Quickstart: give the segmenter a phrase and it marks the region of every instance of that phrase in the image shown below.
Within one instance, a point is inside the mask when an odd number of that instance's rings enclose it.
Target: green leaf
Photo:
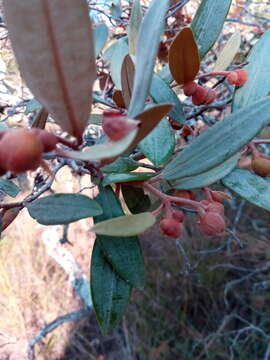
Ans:
[[[171,127],[167,119],[165,117],[154,129],[149,135],[140,142],[139,148],[143,153],[155,166],[159,166],[165,163],[170,157],[173,154],[175,146],[175,133]]]
[[[142,11],[140,3],[140,0],[134,0],[129,20],[128,31],[129,52],[129,54],[135,56],[137,47],[138,37],[139,30],[142,19]]]
[[[268,95],[270,91],[270,63],[269,59],[270,45],[270,30],[268,30],[257,42],[251,51],[247,59],[248,65],[244,68],[248,73],[248,81],[241,87],[236,90],[233,102],[233,110],[235,111],[239,109],[249,105],[258,100]]]
[[[136,214],[137,214],[148,211],[150,209],[151,203],[150,199],[148,195],[145,195],[144,190],[141,188],[131,186],[123,185],[121,186],[122,194],[123,196],[126,204],[131,213]]]
[[[96,224],[92,229],[95,233],[115,237],[126,237],[138,235],[143,233],[155,224],[156,218],[150,212],[140,213],[141,214],[121,216],[116,218],[103,221]]]
[[[156,174],[152,172],[132,172],[130,173],[112,173],[105,176],[103,180],[103,186],[105,186],[114,183],[128,182],[135,181],[142,181],[147,180],[154,176]]]
[[[236,169],[223,179],[222,180],[223,184],[230,189],[242,197],[253,204],[270,211],[270,183],[269,179],[261,177],[247,170],[241,169]]]
[[[227,175],[235,168],[237,164],[239,159],[239,155],[237,154],[230,158],[223,163],[207,171],[200,174],[194,176],[181,178],[170,182],[173,188],[178,189],[189,189],[205,187],[215,183],[222,178]]]
[[[173,78],[169,68],[169,65],[167,64],[165,65],[164,65],[162,69],[158,74],[159,77],[165,82],[169,85],[173,80]]]
[[[127,149],[133,142],[137,135],[138,131],[137,129],[134,129],[124,138],[118,141],[107,142],[100,144],[95,145],[82,151],[71,151],[63,150],[59,151],[60,156],[64,156],[78,160],[87,161],[95,160],[108,159],[118,156],[127,150]]]
[[[169,112],[169,116],[173,118],[177,123],[184,124],[185,122],[185,116],[183,110],[182,104],[176,94],[165,81],[161,79],[158,75],[154,74],[153,76],[151,85],[150,90],[150,94],[153,99],[156,103],[160,103],[164,102],[171,103],[174,105],[173,109]]]
[[[110,164],[102,167],[101,170],[106,173],[124,173],[129,172],[134,170],[139,166],[135,164],[134,161],[128,158],[122,157],[120,157]]]
[[[119,322],[125,312],[129,301],[131,290],[131,286],[124,280],[118,276],[106,259],[104,255],[97,239],[95,242],[91,260],[91,294],[94,308],[98,322],[104,335],[110,334]]]
[[[162,174],[165,179],[170,180],[176,180],[185,177],[197,175],[219,165],[237,153],[246,144],[265,126],[270,122],[270,99],[266,98],[255,103],[243,109],[228,116],[223,120],[217,123],[198,137],[188,146],[184,150],[177,154],[173,160],[165,167]]]
[[[66,224],[85,218],[95,216],[102,214],[102,209],[98,203],[94,200],[85,195],[79,194],[63,194],[59,193],[59,194],[50,195],[36,200],[26,206],[31,217],[37,220],[40,224],[47,225],[53,225]]]
[[[105,53],[105,58],[109,61],[110,65],[111,76],[114,83],[117,89],[122,89],[121,84],[121,72],[122,64],[126,55],[128,54],[128,48],[127,39],[126,37],[122,37],[111,45],[110,48],[107,49]]]
[[[241,35],[240,31],[235,31],[237,32],[233,33],[218,56],[214,69],[214,71],[225,71],[231,64],[236,55],[239,50],[241,43]]]
[[[108,36],[109,33],[108,28],[106,25],[107,24],[98,24],[94,29],[94,35],[95,53],[97,58],[99,55],[106,43]]]
[[[199,49],[201,60],[207,52],[211,49],[218,37],[221,31],[228,12],[231,5],[232,0],[202,0],[198,9],[196,13],[191,26],[195,35]]]
[[[0,181],[0,191],[1,191],[14,198],[17,196],[20,191],[20,188],[15,184],[11,181],[4,179],[1,178]]]
[[[139,240],[137,236],[127,237],[115,237],[103,235],[97,235],[97,240],[101,247],[107,260],[118,274],[118,275],[129,283],[136,287],[142,287],[144,283],[144,262],[140,246]],[[101,187],[99,195],[96,199],[103,209],[103,215],[94,218],[95,224],[110,219],[120,217],[124,215],[121,205],[110,186],[105,187]]]
[[[151,84],[156,57],[160,42],[161,36],[164,30],[164,21],[166,12],[169,6],[169,0],[153,0],[150,5],[143,19],[140,27],[136,57],[135,68],[136,68],[133,91],[128,113],[131,118],[144,110],[145,102],[148,95],[150,86]]]

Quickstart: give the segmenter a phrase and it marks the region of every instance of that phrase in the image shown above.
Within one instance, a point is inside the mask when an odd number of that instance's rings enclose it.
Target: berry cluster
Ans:
[[[246,71],[247,70],[241,69],[235,69],[237,70],[230,71],[226,77],[229,84],[237,86],[242,86],[248,79],[248,75]]]
[[[104,132],[108,137],[111,141],[118,141],[127,136],[129,132],[138,126],[139,122],[140,121],[130,119],[122,112],[118,110],[111,109],[103,111],[102,126]]]
[[[225,197],[222,192],[210,191],[210,197],[206,200],[207,199],[198,202],[200,210],[198,213],[198,219],[197,224],[202,233],[207,236],[213,236],[221,234],[224,232],[226,226],[224,216],[224,206],[222,203]],[[177,238],[181,236],[183,231],[184,213],[181,211],[172,209],[160,222],[160,228],[163,234],[173,238]],[[174,193],[175,196],[180,197],[186,199],[195,200],[195,195],[192,191],[186,190],[176,190]]]
[[[212,103],[218,96],[218,94],[215,90],[207,88],[197,84],[196,82],[192,81],[185,84],[184,83],[183,90],[185,95],[188,96],[192,96],[192,101],[194,105],[204,105],[202,104],[208,105]]]
[[[56,136],[44,130],[38,129],[11,129],[0,132],[0,169],[2,174],[8,171],[15,173],[21,173],[30,170],[36,170],[40,165],[42,161],[42,156],[43,152],[48,152],[54,150],[58,142],[58,140]]]

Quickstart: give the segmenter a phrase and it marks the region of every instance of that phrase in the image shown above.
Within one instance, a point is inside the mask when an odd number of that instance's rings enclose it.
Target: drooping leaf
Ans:
[[[173,160],[167,165],[163,171],[163,177],[168,180],[176,180],[184,177],[193,176],[209,170],[217,166],[233,156],[246,144],[265,126],[270,122],[270,99],[266,98],[244,108],[244,109],[227,116],[224,120],[220,121],[213,126],[198,137],[188,146],[184,150],[177,154]]]
[[[132,150],[138,143],[150,133],[167,114],[172,108],[172,104],[159,104],[147,109],[135,117],[136,120],[140,120],[141,122],[137,136],[129,147],[128,150]]]
[[[13,208],[7,209],[3,214],[3,215],[0,221],[1,222],[0,227],[0,232],[4,231],[16,218],[20,212],[22,208],[20,207],[15,207]]]
[[[160,42],[161,36],[164,30],[164,24],[165,14],[169,6],[169,0],[152,0],[147,12],[144,17],[141,23],[138,39],[138,44],[137,49],[135,66],[136,70],[134,81],[133,91],[128,114],[132,118],[142,112],[145,106],[145,102],[150,88],[156,57]]]
[[[143,189],[141,188],[126,185],[122,185],[121,188],[124,199],[126,204],[128,208],[132,214],[137,214],[148,211],[151,205],[151,202],[149,196],[145,194]]]
[[[1,191],[14,198],[17,196],[20,191],[20,189],[16,184],[9,180],[0,178],[0,191]]]
[[[138,181],[142,181],[147,180],[154,176],[156,174],[152,172],[132,172],[130,173],[112,173],[105,176],[103,180],[103,186],[109,185],[109,184],[125,182]]]
[[[235,31],[237,32],[233,33],[218,56],[214,69],[214,71],[225,71],[231,64],[234,58],[239,50],[241,43],[241,34],[239,31]]]
[[[150,212],[140,213],[141,214],[123,216],[103,221],[96,224],[92,229],[95,233],[115,237],[126,237],[138,235],[144,233],[148,229],[154,225],[156,219]]]
[[[106,24],[98,24],[94,29],[94,34],[95,52],[97,58],[106,43],[108,36],[109,33],[108,28]]]
[[[67,224],[84,218],[96,216],[102,214],[102,209],[98,203],[94,200],[85,195],[79,194],[63,194],[59,193],[43,197],[38,199],[26,205],[30,216],[37,220],[41,224],[46,225],[50,225]]]
[[[131,290],[131,286],[116,273],[105,257],[97,239],[95,242],[91,260],[91,294],[94,308],[98,322],[104,335],[107,335],[111,333],[121,319],[125,311],[129,301]]]
[[[118,274],[122,278],[135,287],[141,287],[144,283],[144,262],[138,237],[134,236],[130,237],[115,237],[103,235],[97,235],[97,240],[100,245],[107,260]],[[103,209],[103,213],[101,216],[95,217],[95,224],[110,219],[120,217],[124,215],[121,205],[110,186],[106,187],[101,187],[99,195],[96,199]]]
[[[111,45],[110,48],[107,49],[105,53],[105,57],[110,64],[110,71],[112,79],[117,89],[121,90],[122,89],[121,84],[121,72],[122,64],[126,55],[128,54],[128,48],[127,39],[126,37],[122,37]]]
[[[225,161],[221,164],[207,171],[194,176],[181,178],[174,180],[170,182],[173,188],[178,189],[187,189],[200,188],[208,186],[215,183],[230,173],[236,166],[239,159],[239,155],[237,154]]]
[[[115,103],[118,106],[116,107],[122,108],[126,108],[125,102],[124,101],[123,94],[121,90],[115,90],[113,93],[113,94],[112,98]]]
[[[140,0],[134,0],[129,20],[128,31],[129,55],[135,56],[137,47],[138,37],[139,30],[142,19],[142,11],[140,3]]]
[[[159,166],[165,163],[170,157],[173,154],[175,146],[175,134],[168,121],[165,117],[154,129],[151,133],[140,142],[139,147],[140,151],[156,166]]]
[[[176,94],[165,81],[161,79],[158,75],[154,74],[153,76],[151,85],[150,90],[150,94],[153,99],[156,103],[160,103],[165,102],[172,103],[174,106],[170,112],[169,111],[169,116],[170,116],[177,122],[181,124],[185,124],[185,117],[183,109],[182,104]]]
[[[231,4],[232,0],[202,0],[191,25],[198,45],[201,59],[204,57],[207,52],[211,49],[218,37],[221,31],[228,12]]]
[[[139,166],[130,159],[126,157],[119,157],[119,158],[110,164],[102,167],[101,170],[106,173],[124,173],[129,172],[134,170]]]
[[[27,84],[35,96],[44,106],[63,130],[80,139],[83,132],[88,122],[88,117],[91,107],[91,94],[93,83],[96,77],[95,64],[95,54],[90,20],[86,1],[82,0],[78,2],[67,0],[63,3],[58,1],[38,0],[29,0],[25,1],[15,0],[5,0],[3,3],[11,41],[22,74]]]
[[[247,170],[241,169],[236,169],[227,176],[222,180],[223,184],[231,190],[253,204],[270,211],[270,182],[268,178],[263,178]]]
[[[172,43],[169,50],[169,65],[170,71],[174,79],[177,83],[181,85],[194,80],[199,70],[200,66],[200,60],[198,48],[191,27],[186,27],[179,32]]]
[[[269,60],[270,44],[270,30],[268,30],[257,42],[251,51],[247,59],[248,65],[244,67],[248,74],[248,80],[243,86],[236,90],[233,102],[233,110],[235,111],[246,106],[251,104],[264,97],[268,95],[270,91],[270,64]]]
[[[118,141],[111,142],[107,142],[100,144],[95,145],[82,151],[83,152],[77,151],[67,151],[59,150],[59,155],[64,156],[78,160],[86,161],[106,159],[110,159],[118,156],[125,152],[130,146],[134,141],[138,135],[138,130],[134,129],[124,138]]]
[[[124,100],[125,106],[127,109],[129,107],[130,101],[132,94],[134,78],[135,71],[135,67],[133,62],[130,56],[126,55],[122,64],[121,74],[122,94]]]

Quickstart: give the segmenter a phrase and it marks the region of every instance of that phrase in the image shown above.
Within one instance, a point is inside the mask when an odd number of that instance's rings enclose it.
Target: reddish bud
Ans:
[[[54,150],[58,142],[58,141],[57,137],[53,134],[41,129],[35,128],[31,129],[32,134],[33,132],[38,137],[43,145],[44,149],[44,152],[49,152]]]
[[[197,87],[198,86],[196,82],[192,81],[191,81],[184,84],[183,89],[185,95],[188,96],[193,96],[191,95],[195,94]]]
[[[160,221],[160,228],[163,234],[173,238],[177,238],[181,236],[182,231],[183,227],[182,223],[178,221],[172,217],[168,218],[165,218]]]
[[[224,207],[222,203],[215,201],[205,200],[203,200],[200,202],[208,212],[214,212],[218,213],[223,216],[224,214]]]
[[[195,194],[192,191],[188,190],[175,190],[174,195],[175,196],[184,198],[192,200],[195,200],[196,198]]]
[[[171,126],[174,130],[178,130],[182,129],[183,125],[177,122],[171,118],[169,118],[169,122]]]
[[[183,222],[184,218],[184,214],[183,211],[179,210],[174,210],[172,214],[172,216],[175,220],[179,222]]]
[[[158,52],[158,59],[163,62],[168,62],[168,48],[169,48],[167,44],[165,42],[161,41],[160,44]]]
[[[192,101],[194,105],[200,105],[204,104],[207,98],[207,96],[208,90],[202,86],[198,85],[196,89],[196,91],[192,96]]]
[[[229,84],[234,85],[235,85],[238,79],[238,75],[236,71],[231,71],[227,76],[227,80]]]
[[[39,165],[41,161],[42,154],[44,149],[42,144],[38,137],[30,131],[25,129],[14,129],[6,132],[0,142],[0,164],[1,168],[8,170],[15,173],[19,173],[24,172],[28,170],[35,170]]]
[[[139,121],[130,119],[123,115],[115,115],[110,113],[110,115],[105,114],[103,117],[102,126],[105,133],[111,141],[118,141],[127,136],[129,132],[135,128],[138,125]]]
[[[251,163],[252,170],[257,174],[262,177],[265,177],[270,176],[270,159],[268,159],[261,157],[257,157],[253,159]]]
[[[204,216],[200,217],[198,224],[201,230],[205,235],[212,236],[220,234],[224,232],[225,228],[225,221],[223,217],[218,213],[209,211]]]
[[[225,199],[231,200],[232,198],[232,196],[224,192],[218,191],[211,191],[211,194],[214,201],[219,202],[223,202],[224,198]]]
[[[185,137],[186,136],[188,136],[192,134],[192,128],[190,126],[186,125],[185,124],[182,130],[181,135]]]
[[[235,72],[237,73],[238,77],[237,81],[235,85],[238,86],[242,86],[248,79],[248,74],[246,70],[242,69],[236,69]]]
[[[208,89],[207,95],[205,103],[207,105],[211,104],[218,96],[218,94],[215,90],[211,89]]]

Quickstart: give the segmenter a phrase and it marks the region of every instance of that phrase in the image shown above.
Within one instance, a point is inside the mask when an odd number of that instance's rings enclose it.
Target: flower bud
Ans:
[[[202,86],[198,85],[197,86],[195,93],[192,96],[192,101],[194,105],[200,105],[204,104],[207,98],[207,93],[208,93],[207,89]]]
[[[211,191],[211,194],[214,201],[219,202],[223,202],[224,198],[225,199],[231,200],[232,198],[232,196],[224,192],[220,191]]]
[[[231,71],[227,76],[227,80],[229,84],[234,85],[235,85],[238,79],[238,75],[236,71]]]
[[[208,211],[204,214],[206,215],[201,216],[198,223],[199,227],[204,234],[208,236],[212,236],[220,234],[224,232],[225,228],[225,221],[223,217],[218,213],[216,212]]]
[[[218,213],[223,216],[224,216],[224,205],[222,203],[215,201],[205,200],[203,200],[200,202],[208,212],[214,212]]]
[[[208,89],[207,95],[205,103],[207,105],[211,104],[218,96],[218,94],[215,90],[211,89]]]
[[[179,222],[183,222],[184,218],[184,214],[183,211],[179,210],[173,210],[172,216],[175,220]]]
[[[183,228],[183,224],[172,217],[169,218],[165,218],[160,221],[160,229],[162,233],[168,236],[173,238],[177,238],[181,236]]]
[[[270,176],[270,159],[268,159],[258,156],[253,159],[251,163],[252,170],[258,175],[264,177]]]
[[[174,192],[174,196],[180,197],[192,200],[195,200],[196,198],[196,196],[192,191],[188,190],[175,190]]]
[[[246,70],[242,69],[236,69],[235,72],[237,73],[238,77],[238,78],[235,84],[237,86],[242,86],[248,79],[248,74]]]
[[[184,84],[183,89],[185,95],[188,96],[193,96],[191,95],[195,94],[197,87],[198,86],[196,82],[192,81],[191,81]]]

